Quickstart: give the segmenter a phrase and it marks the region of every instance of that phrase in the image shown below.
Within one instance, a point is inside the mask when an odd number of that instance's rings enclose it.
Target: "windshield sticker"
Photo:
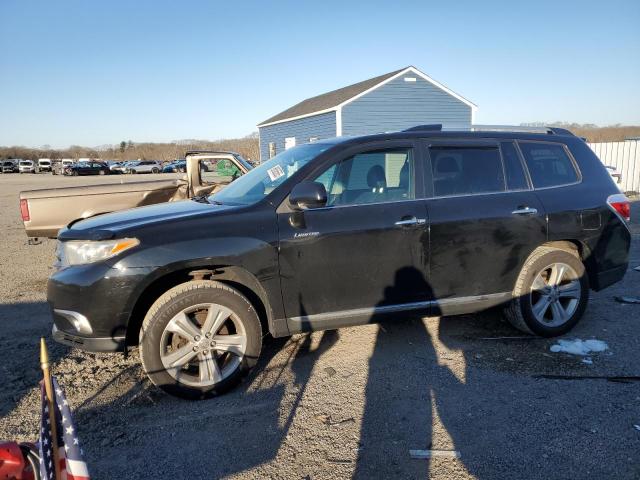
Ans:
[[[267,172],[272,182],[285,175],[285,173],[280,165],[277,165],[267,170]]]

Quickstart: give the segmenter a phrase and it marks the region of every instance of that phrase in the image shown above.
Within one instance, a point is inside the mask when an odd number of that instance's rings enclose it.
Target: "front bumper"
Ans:
[[[49,279],[47,287],[47,296],[53,319],[53,335],[55,340],[66,345],[90,351],[114,351],[123,349],[126,341],[127,328],[134,305],[145,287],[145,282],[153,268],[112,268],[103,262],[102,263],[70,267],[54,273]]]
[[[126,340],[125,336],[111,337],[85,337],[71,333],[64,332],[58,329],[55,322],[52,328],[52,335],[55,341],[68,346],[92,352],[111,352],[123,350],[125,345]]]

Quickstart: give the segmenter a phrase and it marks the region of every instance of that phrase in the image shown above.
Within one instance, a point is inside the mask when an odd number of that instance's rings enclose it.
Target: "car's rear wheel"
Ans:
[[[79,173],[77,172],[79,171],[73,170],[71,173],[72,176],[78,176]]]
[[[505,310],[506,316],[510,323],[521,331],[546,337],[562,335],[572,329],[582,316],[588,303],[589,293],[588,279],[582,262],[576,253],[551,247],[540,247],[534,251],[525,263],[516,282],[513,299]]]
[[[140,335],[140,354],[144,370],[153,383],[172,395],[193,399],[206,398],[223,393],[234,387],[255,364],[261,351],[261,328],[258,316],[251,303],[235,289],[216,281],[193,281],[176,286],[164,294],[154,303],[144,319]]]
[[[159,173],[159,169],[155,167],[153,168],[152,169],[152,173],[155,174]]]

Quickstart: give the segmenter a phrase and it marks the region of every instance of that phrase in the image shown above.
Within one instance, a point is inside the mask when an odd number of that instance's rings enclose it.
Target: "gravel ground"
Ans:
[[[597,338],[607,342],[610,350],[592,356],[593,364],[581,363],[581,357],[549,352],[554,340],[524,338],[492,313],[472,316],[439,318],[404,318],[382,324],[267,340],[259,366],[234,392],[213,400],[192,403],[164,395],[147,381],[139,366],[135,348],[127,360],[120,354],[90,354],[49,343],[55,371],[73,408],[86,459],[94,479],[127,478],[423,478],[448,479],[559,478],[640,479],[640,417],[640,384],[636,381],[549,379],[538,375],[589,376],[640,376],[638,331],[640,306],[614,302],[615,295],[640,295],[640,273],[630,270],[623,282],[592,296],[585,318],[566,338]],[[0,319],[4,333],[0,340],[0,439],[35,440],[38,427],[38,337],[49,336],[50,322],[45,301],[45,284],[53,259],[54,242],[28,247],[19,218],[17,193],[24,189],[106,181],[101,177],[61,178],[49,175],[0,175],[0,225],[4,242],[0,255]],[[459,450],[460,459],[411,460],[409,449]],[[634,204],[632,267],[640,264],[640,204]],[[107,177],[107,181],[137,180],[124,177]]]

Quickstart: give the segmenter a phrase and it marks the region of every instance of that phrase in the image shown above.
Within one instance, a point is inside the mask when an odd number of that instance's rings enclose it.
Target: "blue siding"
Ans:
[[[409,72],[373,91],[344,106],[342,111],[343,135],[358,135],[379,133],[402,130],[416,125],[441,123],[446,127],[469,127],[471,123],[471,107],[413,73]],[[411,77],[416,78],[416,82],[405,82],[404,77]]]
[[[276,142],[276,153],[284,152],[284,143],[286,137],[296,137],[296,145],[304,144],[309,142],[310,137],[317,137],[318,139],[331,138],[336,136],[336,121],[335,112],[328,112],[326,113],[291,121],[279,123],[274,125],[259,128],[260,138],[260,155],[261,161],[269,160],[269,150],[268,146],[270,142]]]

